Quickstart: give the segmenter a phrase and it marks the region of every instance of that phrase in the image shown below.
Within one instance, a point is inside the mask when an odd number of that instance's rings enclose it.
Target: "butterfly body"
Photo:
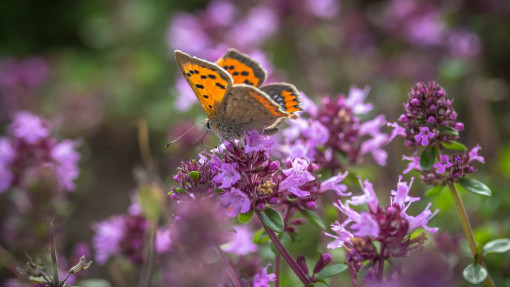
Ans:
[[[266,71],[253,59],[231,48],[224,56],[214,63],[190,56],[180,51],[175,51],[175,55],[178,66],[199,100],[207,116],[206,125],[221,139],[229,140],[243,137],[244,131],[255,129],[264,134],[273,134],[278,131],[277,127],[284,119],[296,117],[296,112],[301,110],[299,94],[294,86],[286,83],[272,84],[258,88],[264,81],[266,77]]]

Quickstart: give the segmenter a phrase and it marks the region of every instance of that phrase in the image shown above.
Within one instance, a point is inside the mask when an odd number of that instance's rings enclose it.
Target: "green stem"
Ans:
[[[477,245],[474,236],[467,214],[462,200],[459,193],[458,189],[454,183],[451,183],[448,185],[453,199],[454,200],[462,227],[469,244],[473,258],[478,261],[481,265],[485,267],[481,254],[478,251]],[[491,287],[495,287],[495,284],[489,273],[486,282],[487,286]]]
[[[266,232],[272,241],[274,245],[281,255],[305,286],[307,286],[311,283],[307,276],[301,268],[293,259],[278,238],[275,233],[264,224],[260,216],[260,213],[257,212],[257,217],[258,215],[260,221]]]

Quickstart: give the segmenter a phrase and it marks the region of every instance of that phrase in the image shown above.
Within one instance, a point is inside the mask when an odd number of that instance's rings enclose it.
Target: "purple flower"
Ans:
[[[406,130],[395,122],[391,123],[387,123],[387,126],[393,127],[393,129],[389,139],[389,141],[392,141],[397,135],[400,136],[405,137],[406,135]]]
[[[237,165],[236,163],[230,164],[226,163],[222,163],[221,168],[221,173],[215,176],[213,179],[216,183],[220,183],[222,184],[218,187],[221,188],[228,188],[230,187],[238,181],[241,177],[239,173],[236,169]]]
[[[475,160],[476,160],[482,163],[486,163],[484,161],[484,157],[480,156],[478,153],[478,152],[481,148],[480,145],[476,145],[469,153],[469,161],[470,163]]]
[[[458,135],[453,134],[449,131],[453,129],[457,130],[462,129],[463,125],[457,121],[457,114],[453,108],[453,100],[449,100],[446,91],[434,81],[426,84],[422,83],[418,83],[412,88],[407,101],[404,105],[405,111],[398,119],[404,126],[408,147],[435,145],[433,146],[438,146],[442,143],[457,139]],[[395,134],[400,134],[402,129],[396,128]]]
[[[428,222],[440,211],[438,210],[431,212],[430,208],[432,204],[428,203],[426,207],[420,214],[416,216],[412,216],[405,213],[404,212],[405,217],[409,224],[409,232],[421,227],[428,231],[430,233],[434,233],[436,232],[440,229],[436,227],[432,228],[428,226]]]
[[[415,136],[416,141],[421,143],[420,144],[423,146],[427,146],[429,143],[429,138],[431,139],[435,137],[435,133],[431,132],[430,132],[428,127],[420,127],[420,133]]]
[[[121,216],[117,216],[101,222],[96,223],[92,226],[96,233],[92,239],[92,243],[94,247],[96,256],[95,257],[97,262],[101,265],[105,264],[107,262],[108,258],[119,253],[120,249],[119,242],[123,238],[124,234],[124,221]]]
[[[75,142],[69,140],[65,140],[53,147],[50,153],[51,157],[56,163],[55,171],[57,179],[59,183],[64,190],[70,191],[75,188],[73,181],[79,174],[78,162],[80,158],[80,154],[75,150]]]
[[[45,122],[40,118],[28,112],[22,111],[17,113],[14,117],[14,121],[10,126],[10,131],[14,136],[23,140],[29,144],[35,144],[39,140],[48,136],[49,134],[49,124]]]
[[[275,33],[278,26],[278,17],[273,10],[268,7],[260,6],[251,9],[245,17],[240,21],[228,32],[230,39],[237,47],[241,47],[245,49],[249,47],[257,47]]]
[[[178,95],[177,98],[174,103],[174,107],[180,112],[184,112],[190,109],[193,105],[197,103],[197,101],[196,96],[184,77],[180,76],[179,77],[176,81],[176,91]]]
[[[440,161],[434,164],[433,167],[437,169],[438,169],[437,173],[443,173],[447,170],[445,169],[453,166],[453,162],[452,164],[449,160],[449,156],[447,155],[440,155]]]
[[[211,44],[211,40],[200,22],[200,17],[196,17],[193,15],[186,13],[181,13],[174,17],[167,33],[168,44],[174,49],[178,49],[191,54],[201,56],[204,52]]]
[[[0,165],[7,166],[13,161],[16,156],[16,153],[14,149],[10,140],[6,138],[1,138],[0,136]]]
[[[388,143],[388,136],[385,134],[378,134],[372,138],[365,141],[361,144],[360,150],[360,154],[365,154],[370,152],[375,161],[381,166],[385,166],[388,155],[386,151],[380,148],[384,146]]]
[[[4,165],[0,164],[0,194],[2,193],[10,187],[12,182],[13,176],[12,172],[6,167]]]
[[[235,232],[233,234],[232,239],[226,244],[222,248],[225,252],[229,253],[233,253],[239,255],[245,255],[257,251],[258,247],[257,245],[253,243],[253,234],[247,226],[234,226]]]
[[[291,161],[292,166],[291,168],[285,169],[282,172],[287,176],[280,184],[280,191],[287,190],[298,197],[303,197],[311,194],[307,191],[303,191],[298,187],[304,184],[315,179],[315,178],[307,169],[310,163],[303,159],[297,158]]]
[[[419,157],[414,155],[409,157],[404,155],[402,160],[406,160],[410,161],[408,164],[407,168],[403,171],[403,174],[406,174],[412,170],[422,171],[422,169],[419,161]]]
[[[351,204],[356,206],[364,204],[368,204],[369,207],[371,211],[375,212],[379,206],[379,203],[374,190],[372,184],[367,178],[362,184],[360,176],[358,178],[361,187],[364,194],[359,196],[354,196],[349,200],[346,201],[347,204]]]
[[[351,241],[349,240],[355,236],[349,231],[344,227],[348,224],[345,223],[349,223],[351,222],[347,221],[342,224],[341,224],[337,221],[331,225],[331,229],[337,234],[335,235],[324,232],[324,235],[335,239],[334,241],[330,242],[327,246],[327,248],[332,249],[340,248],[344,246],[345,242]]]
[[[259,273],[255,274],[253,281],[252,287],[270,287],[270,286],[269,282],[276,281],[276,276],[274,273],[268,274],[267,268],[272,265],[269,262],[265,268],[264,267],[261,273]]]
[[[342,196],[348,196],[352,194],[350,193],[345,193],[346,189],[347,191],[347,186],[343,184],[340,184],[345,178],[348,174],[348,171],[347,171],[342,174],[343,173],[339,173],[335,176],[333,176],[321,183],[320,191],[321,193],[327,191],[331,190],[335,191],[337,195]]]
[[[360,89],[355,86],[351,86],[349,92],[348,96],[346,100],[345,104],[351,108],[355,114],[366,114],[373,109],[373,104],[369,103],[364,103],[364,102],[370,91],[370,87],[366,85],[364,89]]]
[[[247,153],[259,151],[270,151],[273,145],[274,141],[268,136],[261,136],[256,129],[252,131],[246,133],[246,143],[244,149],[245,153]]]
[[[305,0],[305,11],[312,12],[316,16],[325,19],[330,19],[335,17],[339,13],[340,9],[340,2],[333,0]]]
[[[159,254],[164,253],[170,250],[171,248],[171,237],[170,230],[166,229],[159,229],[156,233],[155,245],[155,249]]]
[[[251,206],[250,200],[247,194],[240,190],[235,188],[233,188],[220,195],[221,204],[228,206],[226,214],[230,217],[234,217],[241,213],[245,213],[249,211]]]

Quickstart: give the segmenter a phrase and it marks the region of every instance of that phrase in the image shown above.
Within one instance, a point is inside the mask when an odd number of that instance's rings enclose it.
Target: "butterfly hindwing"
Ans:
[[[241,53],[234,49],[229,49],[225,55],[216,62],[218,65],[224,69],[232,76],[234,84],[245,84],[253,86],[258,87],[265,81],[266,77],[266,72],[260,65],[247,55]]]
[[[232,79],[230,75],[221,68],[215,64],[195,57],[191,57],[187,54],[177,50],[175,52],[175,57],[180,70],[191,87],[199,100],[208,117],[212,118],[216,117],[216,106],[219,105],[224,97],[229,91],[232,86]]]
[[[296,117],[295,112],[302,111],[300,98],[299,93],[293,85],[285,83],[278,83],[266,85],[260,88],[266,94],[275,102],[280,105],[281,109],[289,114],[291,118]]]
[[[269,127],[274,126],[274,124],[280,122],[282,118],[288,118],[289,114],[282,110],[279,105],[272,100],[267,94],[256,88],[248,85],[241,84],[239,85],[234,85],[219,107],[222,117],[217,119],[231,128],[230,134],[242,135],[245,130],[249,130],[256,129],[260,132]]]

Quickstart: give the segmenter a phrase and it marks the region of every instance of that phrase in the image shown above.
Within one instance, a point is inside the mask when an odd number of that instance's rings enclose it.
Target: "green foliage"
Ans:
[[[265,209],[259,212],[260,217],[263,224],[267,227],[273,231],[278,233],[283,232],[285,226],[283,220],[281,216],[276,210],[269,208],[265,208]]]
[[[488,276],[488,272],[484,267],[477,263],[473,263],[469,265],[464,269],[462,274],[465,280],[472,284],[477,285],[483,282]]]
[[[420,157],[420,165],[422,169],[426,171],[430,170],[433,166],[436,160],[437,154],[437,149],[434,147],[429,147],[424,150],[423,151]]]
[[[465,178],[461,178],[459,181],[460,185],[465,189],[472,193],[485,196],[490,197],[492,196],[492,192],[486,185],[481,182],[477,180]]]

